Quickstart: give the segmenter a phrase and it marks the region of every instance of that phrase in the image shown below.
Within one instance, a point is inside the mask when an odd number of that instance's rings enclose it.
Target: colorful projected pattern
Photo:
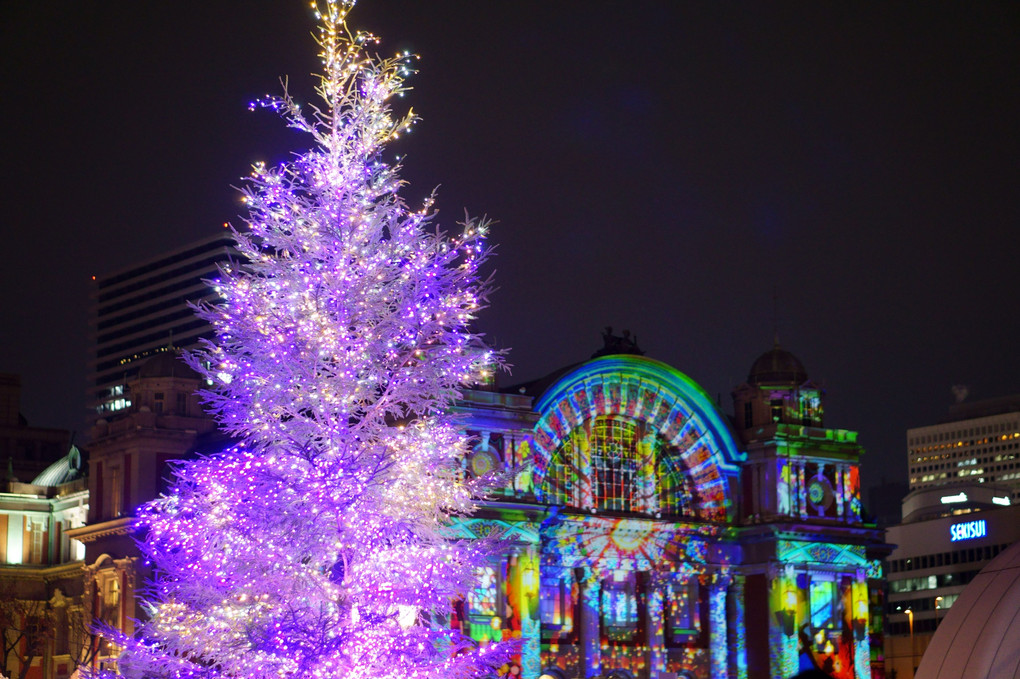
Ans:
[[[728,579],[717,575],[710,587],[710,604],[709,608],[711,636],[710,640],[712,673],[712,677],[727,677],[728,648],[727,643],[727,626],[726,587]]]
[[[816,580],[811,581],[810,590],[810,615],[811,623],[814,628],[832,628],[835,623],[835,583],[829,580]]]
[[[645,422],[618,416],[600,416],[584,421],[572,430],[554,455],[545,477],[543,499],[550,503],[580,508],[593,507],[601,510],[642,512],[648,514],[696,518],[693,486],[682,458],[667,448],[664,441]]]
[[[497,615],[498,587],[498,580],[496,570],[493,566],[486,566],[476,570],[476,586],[468,592],[469,615],[473,618],[478,618],[487,623],[493,616]]]
[[[769,606],[773,623],[769,627],[770,662],[774,678],[792,676],[800,670],[798,648],[801,644],[800,626],[807,617],[806,593],[803,588],[798,586],[797,575],[791,566],[781,569],[770,577]]]
[[[574,631],[574,611],[573,602],[577,597],[577,591],[573,573],[570,569],[548,569],[552,572],[543,575],[540,591],[540,619],[547,632],[550,636],[567,637]]]
[[[684,635],[695,633],[700,627],[698,616],[696,578],[691,584],[676,582],[670,582],[666,584],[664,602],[668,611],[665,621],[669,626],[664,630],[672,640],[678,640]]]
[[[747,635],[745,609],[744,588],[745,582],[743,576],[734,576],[731,588],[733,595],[731,599],[730,618],[734,634],[734,643],[731,649],[731,655],[736,671],[736,679],[747,679],[748,675],[747,648]]]
[[[861,520],[860,477],[859,468],[856,464],[849,467],[847,475],[847,481],[844,488],[846,506],[848,507],[850,516],[856,520]]]
[[[444,537],[452,538],[469,539],[487,537],[491,535],[498,535],[507,542],[525,544],[538,544],[540,540],[539,525],[532,522],[462,517],[455,517],[443,531]]]
[[[638,605],[634,571],[622,570],[615,570],[603,585],[601,589],[601,612],[603,628],[610,639],[630,640],[636,630],[638,622]]]
[[[544,668],[559,667],[569,676],[605,676],[617,668],[644,677],[665,672],[704,679],[720,676],[748,679],[749,665],[748,639],[754,639],[755,667],[762,667],[760,635],[768,635],[768,676],[787,677],[809,668],[822,669],[838,679],[870,677],[873,613],[868,601],[868,579],[881,577],[880,567],[845,531],[783,532],[772,536],[767,579],[747,588],[747,601],[768,606],[767,626],[747,626],[743,580],[731,568],[742,560],[734,506],[737,472],[744,460],[710,399],[681,374],[645,358],[617,356],[594,360],[561,378],[536,404],[538,423],[511,433],[494,433],[505,468],[513,479],[508,495],[549,505],[532,514],[501,504],[497,514],[507,520],[459,519],[457,529],[465,538],[504,533],[517,545],[496,574],[498,593],[494,600],[486,578],[464,604],[465,612],[494,605],[504,628],[471,629],[475,638],[522,638],[521,679],[536,679]],[[826,518],[833,525],[860,522],[860,470],[850,457],[834,461],[816,453],[815,446],[853,445],[852,432],[779,424],[786,445],[779,456],[760,466],[759,485],[743,489],[743,500],[760,491],[762,511],[792,520]],[[520,545],[526,545],[531,565],[524,565]]]
[[[785,516],[791,515],[791,495],[792,491],[791,474],[791,466],[788,460],[781,458],[776,461],[777,465],[777,480],[776,485],[777,505],[777,514]]]
[[[677,568],[692,568],[693,564],[705,564],[707,560],[708,542],[705,538],[713,533],[702,526],[657,523],[638,519],[615,519],[600,517],[584,517],[558,525],[550,530],[542,555],[543,563],[568,567],[595,566],[606,569],[650,570],[654,565],[675,564]]]
[[[819,669],[836,679],[865,679],[870,677],[869,608],[868,588],[863,569],[857,567],[841,572],[833,569],[836,564],[829,562],[826,568],[816,568],[809,564],[788,564],[772,574],[769,604],[774,624],[769,635],[771,662],[775,676],[788,676],[809,668]],[[860,557],[846,545],[829,545],[832,549],[821,555],[846,561],[855,561]],[[787,543],[788,554],[811,555],[802,545]]]
[[[639,356],[612,356],[593,360],[562,378],[542,396],[537,405],[541,417],[534,430],[534,461],[533,482],[541,500],[547,491],[551,496],[547,501],[562,501],[565,495],[577,506],[584,508],[595,506],[590,457],[566,460],[570,467],[553,473],[555,484],[548,490],[544,483],[555,454],[566,444],[572,432],[587,422],[606,415],[644,423],[657,434],[680,462],[693,483],[697,518],[713,521],[725,521],[732,507],[729,497],[729,482],[739,474],[738,465],[745,457],[737,448],[721,415],[705,392],[685,375],[661,363]]]
[[[829,564],[867,567],[869,563],[865,555],[865,550],[863,546],[855,545],[846,545],[818,542],[779,540],[777,544],[776,553],[777,560],[783,563],[806,563]]]

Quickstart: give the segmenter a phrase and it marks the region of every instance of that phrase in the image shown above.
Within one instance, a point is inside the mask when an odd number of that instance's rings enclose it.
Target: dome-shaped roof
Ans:
[[[1020,588],[1020,541],[1009,547],[987,565],[967,586],[942,620],[921,660],[916,675],[920,679],[983,679],[995,677],[1020,677]]]
[[[756,359],[751,368],[748,379],[749,384],[772,384],[783,383],[802,384],[808,380],[808,376],[801,362],[791,353],[781,348],[778,343],[772,349],[764,353]]]
[[[182,360],[178,353],[174,351],[166,351],[157,354],[147,360],[139,367],[138,378],[173,377],[200,380],[200,376]]]
[[[32,481],[32,485],[49,486],[56,486],[73,481],[81,477],[84,473],[81,454],[77,447],[72,445],[68,454],[49,466]]]

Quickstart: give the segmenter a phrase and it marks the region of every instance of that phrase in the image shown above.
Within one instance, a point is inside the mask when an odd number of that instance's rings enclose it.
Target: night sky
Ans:
[[[744,380],[754,359],[772,346],[774,332],[828,391],[827,426],[857,430],[866,449],[864,483],[906,478],[905,429],[935,422],[953,401],[952,385],[967,385],[972,400],[1019,392],[1020,134],[1020,3],[760,3],[649,1],[362,0],[351,21],[382,36],[381,53],[410,49],[423,57],[407,100],[424,119],[392,152],[404,155],[408,197],[413,204],[439,184],[440,222],[451,225],[467,211],[495,218],[497,292],[479,324],[515,366],[504,384],[528,380],[585,359],[600,346],[603,326],[634,332],[646,352],[691,376],[731,411],[730,390]],[[0,371],[22,374],[24,414],[33,426],[83,427],[89,279],[215,233],[241,213],[235,187],[255,160],[278,162],[309,143],[268,112],[248,112],[250,99],[279,91],[278,77],[290,75],[291,90],[308,102],[318,64],[307,3],[272,0],[45,2],[9,0],[0,7],[3,159]]]

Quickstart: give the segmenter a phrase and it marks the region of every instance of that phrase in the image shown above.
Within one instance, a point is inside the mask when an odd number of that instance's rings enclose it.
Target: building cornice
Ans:
[[[8,565],[0,567],[0,579],[37,580],[48,582],[79,575],[84,568],[84,561],[75,561],[66,563],[46,566],[42,565]]]
[[[85,543],[91,542],[97,539],[113,535],[127,535],[133,532],[135,519],[131,517],[125,517],[95,524],[91,524],[77,528],[71,529],[65,532],[68,537],[79,541]]]

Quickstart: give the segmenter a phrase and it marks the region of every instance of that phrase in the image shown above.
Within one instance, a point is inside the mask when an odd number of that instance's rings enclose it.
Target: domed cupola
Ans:
[[[761,428],[776,425],[803,425],[815,427],[823,427],[823,390],[808,379],[808,374],[801,361],[794,355],[780,346],[777,339],[772,348],[762,354],[753,362],[746,382],[734,389],[734,423],[744,442],[759,435],[769,435]]]
[[[201,380],[201,376],[185,363],[176,351],[163,351],[146,360],[139,368],[138,379],[154,378],[174,378],[194,380]]]
[[[802,363],[791,353],[781,348],[777,340],[772,349],[759,356],[754,362],[750,370],[747,383],[753,385],[793,384],[798,385],[808,381],[808,376]]]
[[[201,384],[202,377],[187,364],[176,350],[169,350],[157,354],[144,362],[139,368],[137,376],[129,385],[129,391],[134,409],[144,412],[153,412],[159,415],[178,415],[187,416],[199,414],[198,402],[195,393]]]

